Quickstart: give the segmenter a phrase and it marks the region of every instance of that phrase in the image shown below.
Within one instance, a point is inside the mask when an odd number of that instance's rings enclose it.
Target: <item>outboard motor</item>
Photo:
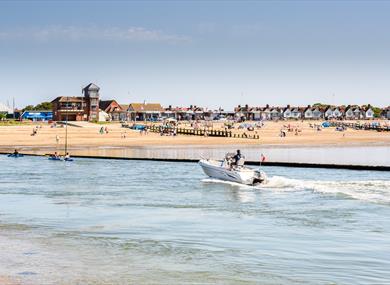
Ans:
[[[267,181],[267,177],[264,171],[260,170],[256,170],[255,173],[255,178],[253,182],[253,184],[257,184],[264,183]]]

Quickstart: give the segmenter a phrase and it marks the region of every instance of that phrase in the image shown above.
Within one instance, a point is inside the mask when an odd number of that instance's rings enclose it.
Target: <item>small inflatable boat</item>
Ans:
[[[24,157],[24,155],[19,153],[14,154],[16,153],[13,153],[9,154],[6,156],[11,157],[17,158],[20,157]]]

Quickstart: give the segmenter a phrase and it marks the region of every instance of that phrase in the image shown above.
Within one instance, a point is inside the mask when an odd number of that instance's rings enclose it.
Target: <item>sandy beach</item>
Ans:
[[[340,132],[331,127],[319,130],[310,126],[319,122],[282,121],[284,122],[266,122],[263,127],[250,132],[237,129],[238,124],[232,131],[237,134],[245,132],[251,135],[255,134],[259,135],[259,139],[213,137],[192,136],[188,135],[165,136],[155,133],[142,134],[138,131],[123,128],[118,123],[104,125],[94,124],[87,124],[83,127],[68,126],[68,148],[122,147],[169,146],[181,146],[190,145],[203,146],[236,145],[259,146],[275,145],[280,146],[319,146],[324,145],[328,146],[335,145],[339,146],[380,144],[381,145],[390,145],[390,133],[383,132],[347,129],[346,131]],[[63,150],[65,141],[65,128],[61,127],[52,128],[49,124],[37,124],[10,126],[0,126],[0,149],[4,151],[16,148],[23,152],[32,149],[38,150],[53,149]],[[108,133],[100,134],[99,130],[102,126],[107,129]],[[33,129],[38,125],[38,131],[36,135],[32,135]],[[285,130],[286,137],[280,137],[280,130]],[[214,124],[214,129],[222,128],[222,124]],[[289,133],[288,126],[293,130]],[[295,132],[296,128],[300,132]]]
[[[15,281],[16,280],[12,280],[9,278],[4,276],[0,276],[0,284],[3,285],[16,285],[21,284]]]

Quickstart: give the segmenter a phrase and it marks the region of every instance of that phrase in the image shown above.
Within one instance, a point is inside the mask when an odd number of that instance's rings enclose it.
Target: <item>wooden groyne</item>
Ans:
[[[330,126],[333,127],[351,128],[357,130],[372,130],[380,132],[385,131],[390,131],[390,126],[382,126],[374,124],[365,123],[365,124],[356,123],[338,122],[330,122]]]
[[[169,129],[170,132],[182,135],[202,136],[207,137],[222,137],[235,138],[256,139],[260,139],[260,136],[257,134],[248,134],[244,132],[245,133],[236,134],[231,131],[227,130],[202,129],[198,129],[182,128],[179,127],[175,128]],[[164,127],[152,125],[147,127],[149,131],[164,134]]]

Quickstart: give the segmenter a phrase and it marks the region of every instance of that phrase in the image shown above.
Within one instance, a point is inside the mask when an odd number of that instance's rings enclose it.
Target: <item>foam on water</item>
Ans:
[[[233,182],[219,180],[217,179],[203,179],[202,182],[211,183],[221,183],[243,188],[264,189],[270,189],[274,191],[301,191],[310,190],[319,193],[338,195],[343,195],[355,199],[375,203],[390,204],[390,180],[364,180],[341,181],[311,180],[295,179],[279,176],[273,176],[268,178],[268,181],[264,184],[253,186],[245,185]]]
[[[263,185],[264,188],[271,188],[287,190],[311,190],[315,192],[328,194],[343,195],[359,200],[361,200],[376,203],[390,204],[390,180],[372,180],[364,181],[360,180],[342,181],[333,181],[311,180],[305,180],[291,179],[279,176],[275,176],[270,178],[267,184]]]
[[[202,179],[202,182],[207,183],[214,183],[225,184],[237,187],[244,188],[255,188],[254,186],[242,184],[234,182],[222,180],[214,178],[205,178],[207,179]]]

